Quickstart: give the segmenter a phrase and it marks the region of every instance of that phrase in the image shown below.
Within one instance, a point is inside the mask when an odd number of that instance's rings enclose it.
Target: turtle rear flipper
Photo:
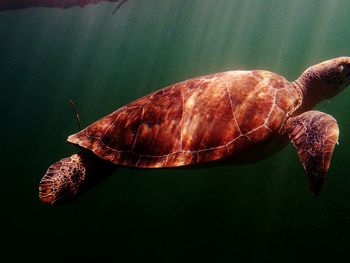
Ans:
[[[103,160],[92,154],[92,153],[84,151],[63,159],[51,165],[44,176],[41,180],[39,186],[39,197],[42,202],[50,204],[54,204],[63,203],[73,198],[90,187],[95,185],[105,178],[110,175],[115,168],[110,163]]]
[[[45,175],[40,182],[39,189],[39,197],[42,202],[52,204],[56,204],[72,198],[79,192],[81,186],[85,179],[86,175],[86,169],[82,162],[80,154],[75,154],[70,157],[65,158],[51,165],[48,169]]]
[[[297,151],[301,162],[306,171],[309,182],[309,186],[314,195],[318,196],[321,192],[326,175],[329,169],[332,154],[335,146],[338,142],[339,129],[336,120],[331,116],[325,113],[317,111],[309,111],[292,118],[288,119],[285,130]]]

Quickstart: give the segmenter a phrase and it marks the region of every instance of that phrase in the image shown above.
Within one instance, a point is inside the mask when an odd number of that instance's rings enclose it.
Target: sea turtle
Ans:
[[[350,82],[350,57],[339,57],[320,63],[309,68],[294,82],[289,82],[278,74],[263,70],[241,71],[230,71],[198,77],[166,87],[134,101],[93,123],[81,131],[68,137],[68,142],[77,145],[81,148],[81,152],[59,161],[49,167],[39,186],[39,194],[41,201],[51,204],[65,201],[77,195],[89,182],[110,172],[111,164],[144,168],[157,168],[195,165],[212,162],[225,163],[246,162],[259,160],[280,149],[290,140],[296,149],[302,164],[305,168],[311,190],[315,196],[319,195],[330,164],[331,156],[338,139],[339,130],[336,120],[331,116],[323,112],[311,110],[318,102],[334,96],[343,90]]]

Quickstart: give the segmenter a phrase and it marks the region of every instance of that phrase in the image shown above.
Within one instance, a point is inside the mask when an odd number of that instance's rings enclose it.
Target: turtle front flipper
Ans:
[[[335,146],[338,142],[339,129],[336,120],[331,116],[325,113],[317,111],[309,111],[297,116],[289,118],[286,123],[284,130],[291,140],[296,149],[301,162],[306,171],[310,189],[316,197],[319,195],[322,189],[325,177],[329,168],[332,154]]]
[[[88,152],[82,152],[60,160],[49,167],[46,173],[41,180],[39,186],[39,197],[42,202],[50,204],[55,204],[62,203],[71,199],[78,195],[81,192],[89,187],[94,185],[100,181],[112,172],[112,165]]]

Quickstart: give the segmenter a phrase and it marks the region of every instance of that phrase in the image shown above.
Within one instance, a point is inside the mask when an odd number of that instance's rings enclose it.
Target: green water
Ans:
[[[193,169],[145,170],[121,168],[100,185],[69,204],[56,207],[41,204],[38,199],[38,183],[48,166],[55,161],[76,152],[76,148],[65,143],[66,137],[77,130],[73,112],[68,103],[72,98],[79,109],[83,124],[86,125],[130,101],[169,84],[199,75],[234,69],[265,69],[279,73],[292,81],[308,66],[333,57],[350,55],[349,1],[304,0],[130,0],[112,16],[115,5],[108,3],[65,10],[41,8],[0,12],[0,107],[2,115],[1,134],[1,259],[5,262],[28,261],[63,262],[67,260],[109,262],[313,262],[349,262],[350,216],[348,161],[350,153],[349,89],[331,100],[321,104],[316,108],[332,115],[338,120],[340,128],[340,146],[336,147],[326,186],[319,199],[315,199],[308,190],[304,173],[293,148],[289,146],[276,155],[253,165]]]

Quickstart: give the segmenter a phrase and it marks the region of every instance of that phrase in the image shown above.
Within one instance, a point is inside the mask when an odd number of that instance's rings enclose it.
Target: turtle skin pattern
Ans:
[[[229,158],[234,159],[246,152],[252,151],[255,145],[267,140],[279,132],[286,119],[301,103],[300,94],[286,79],[279,75],[268,71],[254,70],[256,71],[231,71],[203,76],[181,82],[159,90],[126,105],[92,124],[78,133],[69,136],[68,141],[90,150],[98,156],[115,164],[146,168],[172,167],[206,163],[215,160]]]

